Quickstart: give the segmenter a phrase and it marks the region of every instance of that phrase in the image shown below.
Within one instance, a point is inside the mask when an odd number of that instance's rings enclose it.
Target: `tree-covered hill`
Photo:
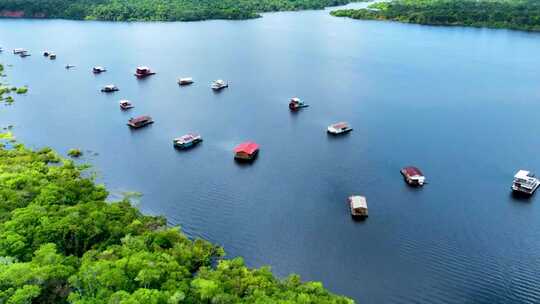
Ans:
[[[379,20],[385,20],[432,25],[452,25],[499,28],[504,28],[531,31],[540,31],[540,1],[536,0],[396,0],[389,2],[381,2],[372,4],[366,9],[349,9],[332,11],[331,15],[339,17],[348,17],[356,19]]]
[[[0,5],[0,14],[5,17],[32,17],[101,20],[116,21],[192,21],[210,19],[245,19],[258,17],[260,12],[311,9],[321,9],[325,7],[346,4],[355,0],[38,0],[1,0]]]

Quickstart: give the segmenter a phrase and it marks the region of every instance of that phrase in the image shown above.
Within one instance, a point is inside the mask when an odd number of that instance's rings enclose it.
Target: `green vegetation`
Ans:
[[[82,156],[83,152],[79,149],[73,148],[75,149],[70,149],[67,154],[68,154],[68,156],[75,158]]]
[[[16,88],[15,91],[17,94],[24,94],[28,92],[28,88],[25,86],[22,87]]]
[[[531,31],[540,31],[540,1],[534,0],[396,0],[391,2],[383,2],[371,4],[367,9],[348,10],[336,10],[331,12],[332,16],[372,20],[389,20],[402,22],[435,25],[452,25],[499,28],[504,28]]]
[[[113,203],[106,202],[107,191],[85,176],[85,166],[77,166],[72,161],[63,159],[50,149],[31,150],[13,141],[10,134],[1,134],[0,157],[0,303],[72,303],[76,304],[113,303],[125,304],[138,303],[170,304],[177,303],[354,303],[349,299],[331,294],[318,282],[302,283],[297,275],[292,275],[283,280],[276,279],[268,268],[248,269],[241,258],[225,261],[223,249],[203,240],[190,240],[177,228],[167,228],[165,218],[143,215],[126,200]]]
[[[26,86],[20,87],[19,88],[12,86],[8,86],[8,85],[1,82],[0,83],[0,103],[11,104],[14,102],[14,98],[9,95],[14,92],[18,94],[23,94],[27,93],[28,89]],[[4,66],[0,63],[0,77],[5,77],[4,73],[3,75],[4,70]]]
[[[35,17],[118,21],[192,21],[210,19],[246,19],[259,17],[261,12],[310,9],[321,9],[325,7],[346,4],[355,0],[42,0],[38,1],[32,0],[1,0],[0,5],[0,10],[3,16],[20,17]]]

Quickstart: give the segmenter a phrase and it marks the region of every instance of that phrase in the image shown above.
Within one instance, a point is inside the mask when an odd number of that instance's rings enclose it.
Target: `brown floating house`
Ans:
[[[133,128],[140,128],[153,123],[154,122],[152,118],[152,117],[145,115],[141,116],[129,119],[127,125]]]

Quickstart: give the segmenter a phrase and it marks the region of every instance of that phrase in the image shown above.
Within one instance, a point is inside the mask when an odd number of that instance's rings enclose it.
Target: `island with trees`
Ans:
[[[263,12],[284,11],[291,11],[309,9],[322,9],[326,7],[346,4],[355,1],[366,1],[364,0],[42,0],[38,1],[32,0],[1,0],[0,5],[0,16],[7,17],[46,18],[56,18],[88,20],[123,21],[193,21],[211,19],[247,19],[260,17],[259,13]]]
[[[346,9],[331,11],[332,15],[338,17],[348,17],[356,19],[375,20],[385,20],[430,25],[471,26],[478,27],[501,28],[530,31],[540,31],[540,1],[534,0],[396,0],[388,2],[379,2],[371,4],[365,9]]]

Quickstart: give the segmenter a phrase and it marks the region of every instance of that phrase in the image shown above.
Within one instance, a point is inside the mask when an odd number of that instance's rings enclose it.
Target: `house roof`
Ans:
[[[535,176],[528,171],[524,170],[519,170],[515,175],[514,177],[517,178],[523,179],[527,179],[529,177]]]
[[[353,210],[354,209],[361,208],[367,208],[367,202],[365,197],[361,196],[350,196],[349,199],[352,205]]]
[[[412,166],[402,169],[404,170],[406,175],[411,176],[423,176],[423,173],[417,168]]]
[[[340,122],[333,124],[330,126],[336,129],[346,128],[348,127],[348,123],[346,122]]]
[[[242,143],[235,147],[234,152],[236,153],[243,152],[248,154],[252,154],[258,150],[259,150],[259,145],[253,142],[248,142],[250,141]]]
[[[133,123],[137,123],[142,122],[147,120],[151,120],[151,117],[146,115],[142,115],[144,116],[140,116],[133,118],[132,117],[129,121]]]

